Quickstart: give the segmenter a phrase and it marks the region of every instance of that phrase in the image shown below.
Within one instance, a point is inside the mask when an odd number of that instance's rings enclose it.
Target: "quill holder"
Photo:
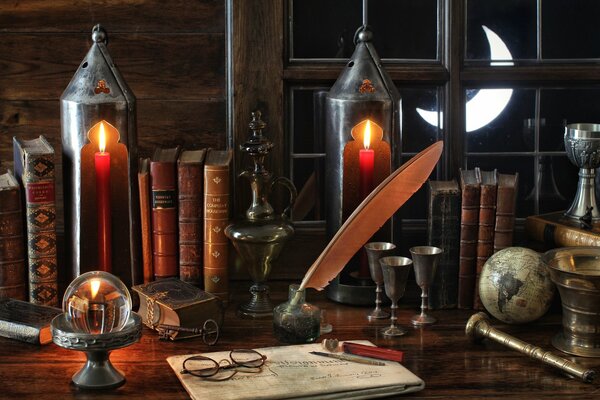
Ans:
[[[290,304],[295,305],[304,298],[298,294],[308,288],[323,290],[336,276],[356,252],[423,184],[428,178],[435,167],[442,153],[443,147],[443,141],[438,141],[421,152],[400,167],[379,185],[371,193],[357,208],[349,217],[306,273],[296,295],[290,299]]]

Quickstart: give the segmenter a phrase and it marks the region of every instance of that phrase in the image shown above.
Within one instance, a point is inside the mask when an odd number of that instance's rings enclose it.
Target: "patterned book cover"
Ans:
[[[13,141],[15,158],[15,170],[25,192],[27,240],[29,273],[29,299],[31,303],[53,306],[58,306],[57,267],[56,218],[55,189],[55,174],[54,149],[43,136],[32,140],[24,140],[14,137]]]
[[[24,300],[26,299],[26,263],[21,196],[20,188],[17,181],[10,171],[0,175],[0,299],[9,297]]]
[[[230,194],[229,183],[230,165],[232,157],[232,150],[220,151],[210,150],[207,156],[204,169],[204,285],[206,291],[215,294],[225,303],[228,299],[228,250],[229,242],[224,232],[225,228],[229,223],[229,201]]]

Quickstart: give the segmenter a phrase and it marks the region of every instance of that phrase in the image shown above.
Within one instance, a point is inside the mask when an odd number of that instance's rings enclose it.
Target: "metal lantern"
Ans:
[[[138,243],[140,234],[137,177],[136,103],[135,97],[111,59],[107,49],[107,34],[99,24],[92,29],[93,44],[61,97],[61,119],[63,158],[63,174],[65,206],[65,252],[73,277],[92,270],[104,269],[118,276],[128,287],[139,282],[140,249]],[[98,154],[108,156],[103,174],[99,171]]]
[[[329,92],[325,101],[325,135],[326,157],[325,180],[327,208],[327,232],[332,236],[368,193],[391,173],[392,166],[400,164],[401,116],[401,102],[399,94],[391,79],[384,69],[372,43],[372,34],[367,25],[365,4],[363,19],[363,26],[357,31],[355,51],[337,80]],[[367,272],[365,277],[366,256],[358,254],[328,287],[328,298],[343,303],[361,305],[373,304],[375,300],[375,286]],[[371,151],[372,182],[364,183],[363,153]],[[387,223],[375,236],[374,240],[391,241],[391,223]]]

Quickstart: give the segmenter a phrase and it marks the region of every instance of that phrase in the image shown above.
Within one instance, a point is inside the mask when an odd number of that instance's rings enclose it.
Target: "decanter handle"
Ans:
[[[296,200],[297,196],[297,190],[295,186],[292,181],[285,177],[278,177],[273,180],[271,184],[271,188],[278,184],[280,184],[288,189],[290,195],[289,202],[287,206],[282,213],[282,217],[287,217],[291,218],[291,210]]]

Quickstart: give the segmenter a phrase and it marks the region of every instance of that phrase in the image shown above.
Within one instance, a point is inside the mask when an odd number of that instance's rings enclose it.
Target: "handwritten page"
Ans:
[[[386,361],[384,366],[367,365],[309,354],[310,351],[322,351],[321,344],[312,344],[285,346],[255,349],[268,357],[261,373],[255,374],[238,373],[229,380],[216,382],[207,380],[187,374],[180,374],[183,362],[190,355],[173,356],[166,359],[193,400],[218,399],[224,400],[263,399],[363,399],[380,397],[417,391],[424,388],[424,382],[400,364],[396,362]],[[202,355],[219,361],[228,358],[229,352],[202,353]],[[353,342],[372,345],[369,341],[355,341]]]

